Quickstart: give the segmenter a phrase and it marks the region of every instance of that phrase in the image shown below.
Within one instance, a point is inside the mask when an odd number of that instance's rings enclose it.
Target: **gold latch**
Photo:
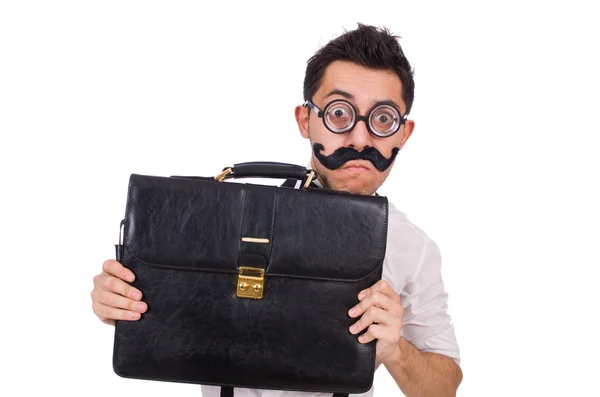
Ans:
[[[240,266],[239,269],[237,284],[237,297],[243,298],[262,299],[264,287],[264,269],[244,266]]]

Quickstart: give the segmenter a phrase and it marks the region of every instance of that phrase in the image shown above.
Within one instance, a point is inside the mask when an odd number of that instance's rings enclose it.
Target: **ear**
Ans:
[[[300,105],[295,107],[295,116],[299,129],[301,136],[306,139],[309,139],[308,120],[308,108]]]
[[[412,120],[406,120],[404,127],[403,135],[402,140],[399,146],[400,150],[402,148],[406,142],[410,137],[411,136],[415,126],[415,122]]]

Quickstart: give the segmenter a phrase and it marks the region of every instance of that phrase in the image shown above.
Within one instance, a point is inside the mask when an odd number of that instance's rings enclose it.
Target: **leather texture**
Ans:
[[[355,322],[346,312],[358,302],[357,294],[380,280],[386,248],[388,204],[386,197],[354,195],[322,189],[303,190],[250,184],[217,182],[212,179],[164,177],[131,174],[125,216],[122,263],[136,274],[134,286],[142,291],[148,310],[138,322],[116,321],[113,369],[121,377],[235,387],[338,393],[364,393],[372,386],[375,362],[375,342],[363,345],[347,329]],[[236,297],[238,270],[251,257],[261,257],[266,264],[263,300]],[[261,243],[242,241],[243,237],[262,239]]]
[[[234,388],[230,387],[221,387],[220,396],[221,397],[234,397]],[[348,393],[335,393],[331,396],[334,397],[348,397]]]

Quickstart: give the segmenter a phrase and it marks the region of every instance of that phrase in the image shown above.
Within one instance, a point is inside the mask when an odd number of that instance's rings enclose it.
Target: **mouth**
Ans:
[[[349,161],[341,167],[341,169],[354,172],[358,172],[372,170],[373,168],[369,161],[363,160],[351,160],[353,161]]]

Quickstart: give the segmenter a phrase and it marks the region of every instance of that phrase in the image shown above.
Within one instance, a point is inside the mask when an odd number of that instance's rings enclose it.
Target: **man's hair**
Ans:
[[[321,85],[325,70],[333,61],[348,61],[364,67],[381,70],[390,70],[397,74],[402,83],[402,97],[406,105],[406,113],[409,113],[412,107],[414,96],[414,82],[412,69],[398,41],[399,36],[392,35],[387,28],[379,28],[359,23],[357,30],[347,31],[321,48],[308,60],[304,82],[303,93],[305,100],[310,100]]]

